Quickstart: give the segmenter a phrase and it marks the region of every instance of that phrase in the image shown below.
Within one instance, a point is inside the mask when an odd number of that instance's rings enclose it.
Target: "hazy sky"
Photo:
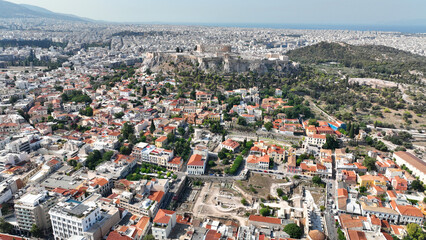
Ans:
[[[73,14],[98,20],[104,20],[118,22],[141,22],[194,23],[251,23],[304,24],[364,24],[368,25],[383,24],[404,24],[411,23],[416,20],[418,25],[426,25],[426,0],[159,0],[10,0],[11,2],[36,5],[56,12]]]

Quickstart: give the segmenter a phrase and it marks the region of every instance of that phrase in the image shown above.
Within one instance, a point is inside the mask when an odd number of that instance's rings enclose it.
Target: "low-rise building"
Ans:
[[[247,168],[252,169],[258,169],[265,170],[269,169],[270,159],[269,160],[269,155],[259,156],[253,155],[249,155],[246,162],[247,162]]]
[[[402,151],[397,151],[399,152],[394,152],[393,157],[394,158],[396,163],[400,166],[404,165],[409,169],[411,170],[413,175],[419,177],[419,178],[422,182],[426,182],[426,162],[420,159],[412,154],[408,152]]]
[[[152,233],[154,237],[158,240],[163,240],[168,239],[168,237],[172,229],[175,227],[176,223],[176,213],[173,211],[162,209],[160,209],[153,220]]]
[[[190,158],[187,164],[187,173],[193,175],[203,175],[205,172],[206,165],[206,161],[204,160],[203,159],[201,155],[197,154],[193,154]]]
[[[234,152],[238,151],[238,150],[240,146],[241,145],[237,142],[229,138],[228,139],[221,143],[220,146],[221,149],[225,148],[226,149],[232,152]]]

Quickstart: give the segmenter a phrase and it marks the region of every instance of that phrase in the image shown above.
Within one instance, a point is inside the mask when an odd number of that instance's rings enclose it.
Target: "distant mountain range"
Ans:
[[[56,13],[43,8],[31,5],[21,4],[17,4],[6,1],[0,0],[0,18],[45,18],[61,20],[70,21],[88,22],[92,22],[93,20],[72,15],[66,14]]]

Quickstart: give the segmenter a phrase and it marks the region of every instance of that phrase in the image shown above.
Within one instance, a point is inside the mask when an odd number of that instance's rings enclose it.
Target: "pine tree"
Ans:
[[[355,134],[354,133],[354,125],[351,125],[351,128],[349,130],[349,136],[350,138],[354,138]]]
[[[356,124],[354,128],[354,132],[357,136],[359,134],[360,128],[359,124]]]
[[[144,85],[143,84],[143,89],[142,96],[146,96],[147,92],[146,86]]]
[[[156,129],[153,121],[151,121],[150,131],[152,134],[155,130]]]
[[[349,122],[346,128],[346,129],[349,134],[350,129],[352,125],[352,124],[353,123]]]

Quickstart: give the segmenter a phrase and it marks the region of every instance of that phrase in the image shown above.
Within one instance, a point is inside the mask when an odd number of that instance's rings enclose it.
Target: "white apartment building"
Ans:
[[[325,144],[326,142],[326,136],[324,135],[318,134],[314,134],[311,136],[309,136],[305,139],[307,139],[307,143],[312,145],[321,146]]]
[[[52,194],[51,196],[48,191],[41,191],[43,192],[32,193],[28,193],[24,195],[20,198],[15,201],[15,212],[18,224],[21,230],[29,232],[34,224],[36,225],[45,232],[48,232],[51,227],[51,224],[48,212],[55,204],[57,202],[57,198]]]
[[[99,207],[93,202],[81,202],[69,199],[59,203],[49,211],[50,216],[52,225],[53,232],[55,240],[65,240],[73,236],[84,236],[84,233],[90,229],[94,225],[102,219]]]
[[[163,240],[167,239],[171,231],[176,224],[176,213],[173,211],[166,210],[164,209],[160,209],[156,215],[153,221],[152,232],[155,239],[159,240]]]

